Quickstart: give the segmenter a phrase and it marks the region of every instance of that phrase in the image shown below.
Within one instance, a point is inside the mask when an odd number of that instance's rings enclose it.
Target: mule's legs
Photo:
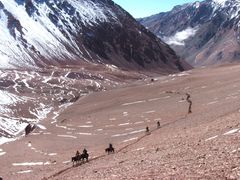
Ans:
[[[73,156],[72,159],[73,166],[74,168],[74,164],[75,160]]]

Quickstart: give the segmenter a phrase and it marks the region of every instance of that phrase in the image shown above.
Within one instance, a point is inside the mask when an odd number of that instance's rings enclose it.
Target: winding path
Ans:
[[[177,122],[185,119],[188,115],[187,113],[186,115],[180,118],[168,123],[162,125],[161,128],[157,128],[149,131],[151,132],[147,133],[146,133],[133,142],[124,146],[118,150],[117,149],[116,153],[120,153],[121,152],[129,147],[130,147],[136,144],[152,133],[163,128],[168,126]],[[76,167],[72,166],[70,167],[68,167],[59,171],[52,175],[46,178],[45,176],[42,180],[46,180],[54,178]],[[91,162],[105,157],[109,155],[105,154],[103,155],[101,155],[93,158],[88,161]],[[170,93],[171,94],[177,94],[182,95],[187,93],[175,92],[164,92],[168,94]],[[83,163],[82,165],[84,165]],[[81,166],[80,164],[79,166]]]

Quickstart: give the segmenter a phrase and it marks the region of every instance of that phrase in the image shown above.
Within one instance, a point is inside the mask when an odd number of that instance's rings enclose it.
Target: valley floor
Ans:
[[[176,179],[240,179],[240,122],[238,118],[240,118],[240,65],[234,66],[225,66],[214,68],[203,68],[164,77],[156,77],[152,83],[150,79],[134,82],[131,86],[90,94],[84,97],[60,114],[54,122],[50,116],[41,123],[47,129],[38,129],[28,136],[15,142],[0,146],[0,175],[5,179],[72,179]],[[90,162],[77,167],[72,167],[70,160],[77,150],[83,151],[83,147],[87,149],[90,155]],[[116,154],[106,155],[104,150],[111,142],[117,150]],[[186,93],[190,93],[192,102],[192,113],[188,114],[188,103],[186,99]],[[144,133],[147,125],[150,130],[150,134]],[[161,128],[157,129],[157,121],[161,122]]]

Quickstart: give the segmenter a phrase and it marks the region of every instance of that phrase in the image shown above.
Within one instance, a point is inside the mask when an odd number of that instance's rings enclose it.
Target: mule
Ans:
[[[73,167],[75,163],[78,164],[81,160],[81,155],[77,155],[73,157],[72,156]]]
[[[105,149],[105,152],[109,154],[112,153],[114,153],[114,148],[113,147],[109,147]]]
[[[88,162],[89,153],[88,155],[88,153],[84,153],[80,155],[80,159],[83,163],[85,158],[86,162]]]

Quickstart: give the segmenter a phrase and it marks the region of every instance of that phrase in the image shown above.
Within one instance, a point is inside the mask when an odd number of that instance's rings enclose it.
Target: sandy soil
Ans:
[[[5,179],[88,179],[240,179],[240,126],[239,122],[240,96],[240,65],[234,66],[225,66],[214,68],[202,68],[174,75],[163,77],[156,77],[154,83],[149,80],[137,81],[126,87],[91,94],[82,98],[57,117],[57,121],[53,123],[51,115],[41,123],[46,129],[38,129],[28,136],[15,142],[0,146],[0,175]],[[87,149],[90,155],[90,162],[77,167],[72,167],[70,160],[77,150],[83,151],[83,147]],[[106,155],[104,150],[111,141],[117,151],[115,154]],[[188,107],[185,93],[191,94],[191,99],[193,103],[191,115],[187,113]],[[145,127],[149,125],[150,134],[145,133]],[[157,129],[157,121],[161,121],[161,128]]]

